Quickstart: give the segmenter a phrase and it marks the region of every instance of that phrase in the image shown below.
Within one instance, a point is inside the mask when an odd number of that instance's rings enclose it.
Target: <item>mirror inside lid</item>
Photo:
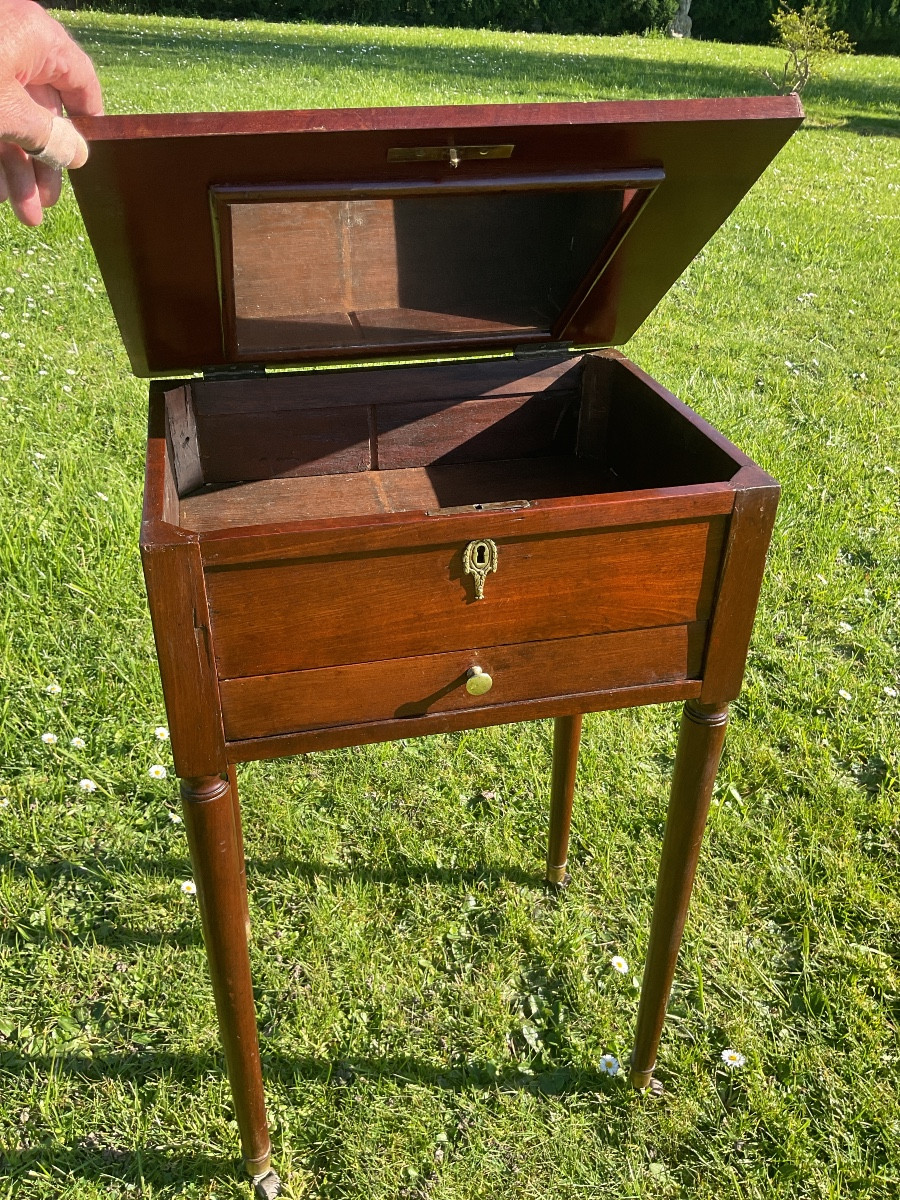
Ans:
[[[626,342],[803,120],[796,96],[741,99],[135,116],[76,119],[91,148],[88,163],[70,176],[135,374],[168,374],[250,364],[390,359],[509,350],[527,343],[563,342],[588,347]]]

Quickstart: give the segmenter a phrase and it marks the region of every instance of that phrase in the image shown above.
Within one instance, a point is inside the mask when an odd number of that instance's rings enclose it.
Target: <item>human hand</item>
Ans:
[[[16,216],[25,224],[34,226],[41,223],[43,208],[53,205],[60,195],[62,167],[80,167],[87,159],[87,146],[72,124],[62,116],[63,108],[70,114],[100,115],[103,111],[100,85],[90,59],[61,26],[33,0],[0,0],[0,205],[8,198]]]

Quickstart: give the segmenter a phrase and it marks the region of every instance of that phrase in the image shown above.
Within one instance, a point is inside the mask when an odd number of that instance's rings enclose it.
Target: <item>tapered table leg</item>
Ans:
[[[690,701],[684,707],[672,783],[646,962],[643,979],[631,1069],[631,1084],[637,1088],[645,1088],[650,1084],[687,912],[716,773],[724,740],[729,708],[717,708]]]
[[[245,920],[245,891],[230,784],[217,775],[181,780],[184,818],[188,836],[215,1001],[246,1169],[254,1177],[269,1170],[271,1147],[266,1118]]]
[[[556,717],[554,724],[554,733],[550,817],[546,874],[547,882],[559,886],[565,886],[569,881],[567,863],[574,790],[582,724],[582,715]]]
[[[241,892],[243,904],[245,928],[248,939],[251,935],[251,929],[248,898],[246,884],[246,864],[243,841],[240,805],[235,765],[230,764],[227,771],[228,780],[230,787],[237,851],[240,868],[241,880]]]

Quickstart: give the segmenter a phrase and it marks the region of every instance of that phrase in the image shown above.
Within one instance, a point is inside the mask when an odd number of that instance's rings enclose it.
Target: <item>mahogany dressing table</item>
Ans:
[[[563,885],[582,713],[673,700],[685,701],[631,1067],[634,1087],[650,1084],[730,703],[739,691],[779,489],[775,481],[614,347],[627,341],[803,120],[796,96],[741,99],[78,118],[91,158],[71,178],[135,374],[152,378],[141,552],[216,1004],[246,1167],[262,1197],[275,1194],[247,946],[248,920],[236,763],[546,716],[555,718],[547,881]]]

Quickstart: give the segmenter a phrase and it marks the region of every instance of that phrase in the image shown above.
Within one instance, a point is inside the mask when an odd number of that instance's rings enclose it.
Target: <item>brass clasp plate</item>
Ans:
[[[474,577],[475,586],[475,599],[481,601],[484,597],[484,586],[487,575],[498,570],[498,552],[496,544],[490,539],[482,539],[470,542],[465,548],[463,555],[463,564],[465,573]]]
[[[395,147],[387,151],[387,162],[445,161],[456,167],[460,161],[510,158],[515,147],[511,143],[498,145],[436,146],[414,147]]]

